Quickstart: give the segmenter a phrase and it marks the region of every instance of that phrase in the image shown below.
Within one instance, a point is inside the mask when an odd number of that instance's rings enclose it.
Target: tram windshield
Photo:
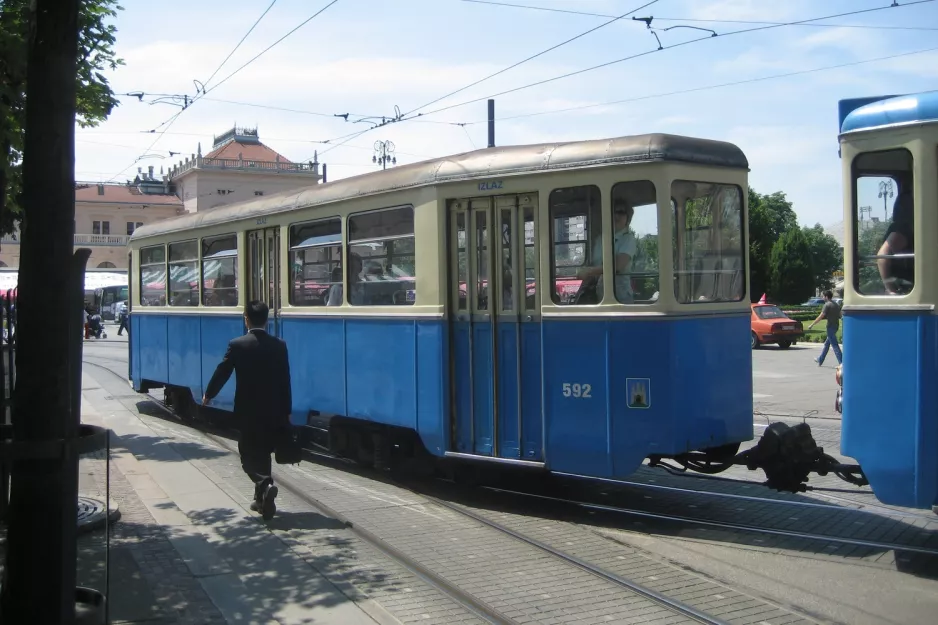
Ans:
[[[743,246],[743,210],[742,193],[739,186],[678,180],[672,183],[671,196],[673,223],[672,235],[675,297],[679,303],[726,302],[741,301],[745,295],[745,272]]]
[[[854,244],[855,289],[859,294],[897,296],[909,293],[914,286],[914,241],[913,222],[914,212],[912,156],[908,150],[898,149],[860,154],[852,164],[854,185],[854,222],[853,226]]]

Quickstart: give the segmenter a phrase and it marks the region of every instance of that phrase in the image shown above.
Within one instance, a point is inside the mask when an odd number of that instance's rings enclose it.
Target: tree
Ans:
[[[802,302],[814,295],[814,269],[811,258],[811,249],[807,237],[802,229],[795,227],[787,230],[773,246],[770,258],[771,274],[771,285],[770,292],[777,301],[788,303]]]
[[[78,54],[78,17],[81,0],[31,0],[27,16],[28,34],[25,57],[29,79],[25,100],[22,182],[22,195],[25,214],[17,304],[19,322],[16,355],[17,378],[13,396],[13,441],[36,444],[73,441],[78,432],[79,410],[76,368],[80,366],[81,339],[78,333],[78,273],[73,271],[74,169],[74,135]],[[74,623],[75,601],[75,543],[78,476],[78,458],[68,450],[59,462],[26,457],[12,464],[7,549],[0,608],[4,622]],[[71,288],[49,288],[49,277],[65,282]]]
[[[22,159],[25,130],[25,100],[27,84],[26,61],[30,0],[0,0],[0,231],[4,234],[13,232],[16,224],[22,217]],[[106,119],[118,103],[103,72],[107,69],[114,69],[124,62],[114,55],[116,27],[108,22],[123,8],[114,0],[79,0],[77,87],[75,120],[82,127],[94,127]]]
[[[778,192],[768,195],[762,195],[749,187],[749,235],[750,245],[749,256],[751,297],[754,302],[764,293],[770,290],[772,271],[771,256],[773,247],[783,234],[793,228],[797,228],[797,216],[783,192]]]
[[[812,283],[815,289],[831,289],[833,285],[832,276],[835,271],[843,269],[843,253],[837,240],[826,233],[819,223],[812,227],[804,227],[803,231],[810,250],[810,256],[814,277]]]

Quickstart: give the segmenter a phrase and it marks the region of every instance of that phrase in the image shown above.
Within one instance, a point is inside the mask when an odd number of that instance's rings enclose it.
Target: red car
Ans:
[[[751,305],[751,348],[755,349],[764,344],[776,344],[783,349],[787,349],[805,334],[801,322],[789,318],[778,306],[771,304],[756,303]]]

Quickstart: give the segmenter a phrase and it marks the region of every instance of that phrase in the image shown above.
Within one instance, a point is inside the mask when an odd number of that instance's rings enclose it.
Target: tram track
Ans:
[[[638,583],[606,570],[578,557],[511,528],[466,504],[447,501],[428,493],[429,489],[359,468],[348,460],[319,449],[307,449],[308,453],[363,476],[392,484],[424,498],[429,502],[481,524],[537,549],[557,560],[576,567],[694,622],[715,624],[726,622]],[[676,523],[686,526],[767,535],[852,546],[938,558],[938,549],[880,541],[840,537],[824,534],[769,528],[739,523],[732,523],[679,515],[658,513],[636,508],[629,508],[489,486],[480,486],[480,490],[517,500],[523,498],[566,507],[581,515],[599,512],[631,518]],[[311,496],[291,478],[278,471],[277,478],[282,487],[308,505],[344,523],[361,538],[439,591],[485,621],[493,623],[511,623],[515,622],[483,602],[468,594],[398,550],[375,534],[356,526],[339,513]],[[762,498],[745,495],[734,495],[739,498],[779,505],[795,505],[843,512],[845,508],[827,504]],[[724,497],[732,494],[695,491],[675,487],[609,480],[618,486],[656,488],[673,492],[701,494]],[[234,454],[238,451],[230,440],[207,431],[199,424],[193,427],[216,444]],[[126,383],[124,372],[85,358],[86,362],[111,374]],[[147,394],[149,400],[178,423],[180,418],[157,397]],[[609,540],[609,536],[590,528],[595,534]],[[110,358],[90,358],[114,363]]]
[[[616,574],[515,530],[505,525],[466,508],[416,490],[406,483],[393,479],[383,480],[422,497],[427,501],[526,544],[566,564],[574,566],[598,578],[617,586],[675,614],[704,625],[729,625],[729,621],[711,615],[690,605],[656,591],[644,585]],[[347,526],[355,534],[431,586],[485,621],[498,624],[513,624],[519,622],[505,615],[456,586],[398,549],[374,533],[351,522],[346,516],[308,494],[305,489],[280,470],[275,470],[276,479],[279,486],[311,507]],[[237,447],[228,439],[195,427],[204,436],[220,447],[237,456]],[[147,395],[150,400],[176,422],[178,418],[171,408],[157,398]],[[85,360],[86,363],[101,369],[117,377],[121,374],[103,365]],[[341,462],[341,457],[315,450],[314,455]]]
[[[601,501],[575,499],[552,496],[527,490],[481,485],[477,488],[494,493],[563,505],[572,509],[613,514],[618,516],[675,523],[705,528],[752,534],[758,534],[886,551],[903,552],[938,558],[938,547],[925,547],[904,543],[853,538],[827,533],[801,531],[718,520],[701,516],[693,516],[653,511],[647,508],[618,506]],[[601,480],[597,482],[623,487],[655,490],[721,499],[739,500],[780,507],[796,507],[821,510],[829,510],[833,513],[841,513],[846,511],[872,513],[858,508],[850,508],[830,504],[698,490],[623,480]],[[411,482],[406,483],[392,479],[393,484],[426,497],[430,497],[445,508],[454,505],[433,496],[418,484]],[[348,464],[346,460],[322,449],[306,450],[321,458],[327,458],[341,465],[345,471],[355,466]],[[927,515],[910,514],[883,507],[883,511],[875,513],[911,519],[928,519]],[[124,374],[96,363],[88,363],[98,366],[123,379]],[[170,411],[159,398],[148,395],[151,400],[165,410]],[[866,505],[846,499],[845,503],[854,506]],[[582,478],[560,474],[567,478]],[[214,436],[201,429],[205,435]]]
[[[619,480],[599,478],[589,478],[593,481],[619,487],[677,493],[685,493],[690,495],[806,508],[823,509],[839,512],[844,510],[843,506],[827,503],[808,501],[803,501],[777,497],[765,497],[691,488],[628,480]],[[878,514],[900,518],[918,518],[933,519],[933,515],[927,511],[909,511],[871,502],[833,495],[825,489],[809,489],[810,494],[857,507],[858,511],[868,511],[875,509]],[[759,481],[730,478],[722,478],[720,483],[741,486],[759,486],[766,488]],[[686,474],[679,477],[688,480],[692,480],[702,484],[715,479],[714,476]],[[853,494],[876,497],[868,488],[864,490],[846,491]],[[572,479],[582,479],[579,475],[557,474]]]

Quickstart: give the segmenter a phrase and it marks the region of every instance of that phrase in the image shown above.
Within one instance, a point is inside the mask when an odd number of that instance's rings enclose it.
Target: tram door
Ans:
[[[280,257],[280,228],[268,228],[247,232],[248,259],[248,282],[247,301],[258,300],[264,301],[270,308],[268,327],[268,332],[274,336],[280,336],[280,282],[281,278]]]
[[[451,332],[451,427],[452,449],[456,452],[510,459],[538,461],[542,458],[543,443],[541,413],[539,292],[537,288],[536,193],[455,200],[449,201],[450,275],[449,281]]]

